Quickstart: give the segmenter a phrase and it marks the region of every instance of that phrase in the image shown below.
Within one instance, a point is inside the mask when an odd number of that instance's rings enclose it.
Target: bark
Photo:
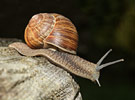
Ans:
[[[49,62],[46,58],[42,57],[28,57],[21,55],[15,50],[6,46],[11,43],[15,41],[19,41],[21,40],[13,39],[0,39],[0,100],[82,100],[81,93],[80,95],[78,83],[77,84],[69,73],[63,69]]]

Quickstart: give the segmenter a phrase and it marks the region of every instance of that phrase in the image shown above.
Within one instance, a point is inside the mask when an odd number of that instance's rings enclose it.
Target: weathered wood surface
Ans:
[[[69,73],[59,67],[52,64],[45,58],[43,57],[28,57],[20,55],[17,51],[13,49],[8,47],[3,47],[6,46],[10,43],[19,40],[5,39],[0,39],[0,100],[82,100],[81,94],[80,94],[78,85],[74,80]]]

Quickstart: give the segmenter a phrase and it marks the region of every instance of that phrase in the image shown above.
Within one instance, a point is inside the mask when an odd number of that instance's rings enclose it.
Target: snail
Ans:
[[[9,45],[9,47],[11,47],[15,49],[21,54],[27,56],[43,56],[47,58],[48,60],[57,65],[72,73],[76,75],[90,80],[94,82],[97,82],[99,86],[101,86],[99,82],[100,70],[105,67],[119,62],[124,61],[124,59],[122,59],[114,61],[104,64],[101,65],[101,64],[104,59],[112,50],[111,48],[96,64],[95,64],[84,59],[76,55],[76,51],[78,43],[78,36],[77,31],[73,23],[67,18],[59,14],[51,13],[41,13],[33,16],[29,22],[25,30],[25,35],[24,35],[26,43],[16,42]]]

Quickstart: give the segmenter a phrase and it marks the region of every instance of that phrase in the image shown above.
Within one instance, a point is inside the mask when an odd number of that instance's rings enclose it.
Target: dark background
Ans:
[[[121,63],[113,65],[109,67],[105,68],[101,71],[100,82],[103,87],[98,87],[98,85],[86,79],[74,76],[76,80],[80,86],[80,90],[82,94],[83,100],[127,100],[131,100],[135,99],[135,0],[0,0],[0,37],[7,38],[16,38],[23,39],[24,30],[29,20],[33,15],[41,12],[54,13],[58,13],[63,15],[67,17],[72,20],[76,27],[78,31],[79,37],[79,46],[77,52],[79,56],[88,60],[96,63],[105,52],[112,48],[113,52],[107,57],[103,63],[111,61],[122,58],[126,60]]]

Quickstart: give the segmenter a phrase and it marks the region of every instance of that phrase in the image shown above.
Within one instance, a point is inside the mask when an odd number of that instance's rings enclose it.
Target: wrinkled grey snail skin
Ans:
[[[112,50],[111,49],[96,63],[98,64],[95,64],[83,59],[78,56],[63,52],[55,51],[48,49],[33,49],[29,48],[26,44],[20,42],[16,42],[14,43],[9,45],[9,47],[15,48],[17,51],[23,55],[28,56],[43,56],[47,58],[54,63],[65,69],[74,74],[81,77],[89,79],[92,81],[96,81],[99,85],[100,87],[100,84],[98,80],[99,78],[100,70],[105,67],[125,60],[122,59],[111,62],[101,65],[100,65],[101,63],[104,59]]]

